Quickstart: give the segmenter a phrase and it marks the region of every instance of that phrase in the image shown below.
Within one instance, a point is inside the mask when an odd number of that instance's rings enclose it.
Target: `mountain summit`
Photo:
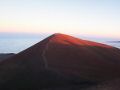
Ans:
[[[3,89],[7,87],[12,89],[25,88],[44,88],[48,87],[59,86],[74,83],[72,82],[77,83],[84,81],[93,82],[99,82],[113,79],[118,78],[120,77],[120,50],[114,47],[103,44],[85,40],[79,39],[68,35],[56,33],[27,49],[1,62],[0,63],[0,88]]]

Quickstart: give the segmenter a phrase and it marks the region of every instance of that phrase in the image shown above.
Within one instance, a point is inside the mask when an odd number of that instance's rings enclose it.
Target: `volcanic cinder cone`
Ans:
[[[36,87],[40,86],[40,88],[46,87],[55,86],[54,84],[61,85],[67,83],[66,77],[69,77],[69,79],[74,79],[74,78],[86,80],[93,82],[99,82],[116,78],[120,78],[120,50],[111,46],[106,45],[90,41],[80,39],[70,36],[62,34],[55,34],[51,36],[38,43],[31,47],[25,50],[10,58],[5,60],[0,63],[0,84],[1,88],[9,87],[13,88],[15,85],[15,88],[19,87],[20,88],[28,88],[31,86]]]

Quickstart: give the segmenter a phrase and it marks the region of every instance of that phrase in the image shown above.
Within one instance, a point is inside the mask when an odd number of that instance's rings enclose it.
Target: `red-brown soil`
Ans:
[[[103,44],[85,40],[79,39],[68,35],[60,34],[55,34],[51,36],[38,43],[31,47],[17,54],[12,57],[5,60],[0,63],[0,85],[2,89],[6,87],[7,88],[17,89],[18,90],[18,88],[27,88],[34,90],[36,86],[36,89],[41,88],[47,88],[57,86],[61,86],[68,85],[74,82],[75,83],[79,83],[88,81],[89,82],[100,82],[113,79],[118,78],[120,77],[120,50],[114,47]]]

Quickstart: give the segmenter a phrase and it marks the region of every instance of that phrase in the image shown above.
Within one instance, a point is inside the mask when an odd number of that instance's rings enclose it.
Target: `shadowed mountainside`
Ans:
[[[0,88],[4,90],[5,89],[15,89],[20,90],[25,88],[26,89],[31,90],[56,87],[61,87],[73,85],[82,85],[86,87],[86,86],[94,84],[108,80],[115,79],[120,77],[120,50],[111,46],[90,41],[80,39],[70,36],[62,34],[55,34],[51,36],[38,43],[31,47],[1,62],[0,63]]]
[[[90,87],[86,89],[80,89],[83,90],[119,90],[120,88],[120,78],[117,79],[109,81],[106,81],[99,84],[95,86]],[[62,89],[61,88],[61,90],[62,90]]]

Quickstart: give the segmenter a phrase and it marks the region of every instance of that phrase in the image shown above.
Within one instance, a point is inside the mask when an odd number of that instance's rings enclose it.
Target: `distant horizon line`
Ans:
[[[65,34],[73,36],[76,36],[79,37],[77,36],[81,37],[79,36],[84,37],[98,38],[107,38],[116,39],[120,39],[120,37],[116,37],[112,36],[114,37],[108,36],[95,35],[89,34],[80,34],[72,33],[68,33],[54,32],[38,32],[40,33],[34,32],[0,32],[0,37],[3,37],[8,35],[13,37],[18,36],[19,38],[22,34],[22,36],[26,35],[26,37],[29,36],[34,36],[32,37],[37,36],[38,37],[40,35],[50,36],[51,35],[57,33]]]

